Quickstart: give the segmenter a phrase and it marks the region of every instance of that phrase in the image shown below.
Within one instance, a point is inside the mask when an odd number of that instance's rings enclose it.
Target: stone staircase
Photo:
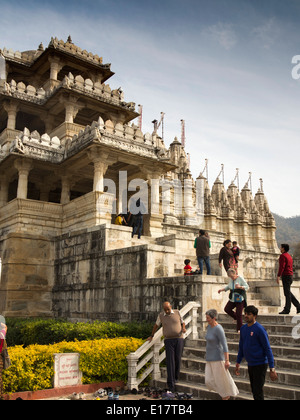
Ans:
[[[258,308],[259,308],[259,315],[267,315],[271,314],[276,315],[282,310],[281,308],[273,305],[271,300],[266,299],[262,293],[257,293],[256,288],[251,285],[251,282],[248,282],[249,286],[250,286],[250,290],[247,294],[247,304],[249,305],[253,305]]]
[[[292,332],[296,324],[292,322],[294,316],[278,315],[279,308],[273,306],[260,295],[256,293],[248,293],[248,304],[252,304],[259,307],[259,315],[257,320],[265,327],[268,333],[275,360],[276,370],[278,374],[278,382],[272,383],[267,372],[265,389],[265,400],[300,400],[300,338],[296,339],[293,338]],[[181,373],[177,388],[177,392],[193,393],[195,399],[219,400],[220,396],[213,392],[207,390],[205,384],[205,359],[206,351],[205,332],[200,331],[198,340],[186,340],[182,361]],[[224,328],[228,343],[230,360],[231,364],[230,371],[240,393],[236,398],[238,400],[253,400],[247,369],[247,365],[245,361],[241,364],[241,374],[239,377],[235,376],[235,367],[238,350],[239,336],[236,331],[236,326],[234,321],[226,314],[220,314],[218,321]],[[162,368],[162,376],[161,380],[156,382],[156,386],[166,387],[166,368]]]

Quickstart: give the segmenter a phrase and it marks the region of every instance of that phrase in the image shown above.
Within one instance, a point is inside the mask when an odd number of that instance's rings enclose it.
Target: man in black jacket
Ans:
[[[210,253],[209,238],[205,236],[205,232],[204,230],[200,230],[199,232],[199,236],[195,239],[194,246],[196,250],[196,254],[199,266],[200,272],[201,275],[203,272],[203,261],[205,262],[207,271],[207,275],[210,275],[211,273],[210,259],[209,255]]]

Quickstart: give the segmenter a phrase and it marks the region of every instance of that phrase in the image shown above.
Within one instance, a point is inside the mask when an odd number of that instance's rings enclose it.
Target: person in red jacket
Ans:
[[[300,303],[292,293],[291,290],[291,286],[293,282],[293,260],[290,254],[288,253],[289,249],[289,244],[282,244],[280,249],[281,253],[279,260],[279,270],[277,276],[277,283],[280,284],[280,276],[282,279],[284,294],[286,299],[286,303],[284,309],[280,314],[289,314],[291,309],[291,303],[296,307],[298,313],[300,313]]]
[[[192,273],[192,267],[190,265],[190,261],[191,260],[187,259],[185,260],[184,261],[185,266],[184,269],[184,275],[191,275]]]

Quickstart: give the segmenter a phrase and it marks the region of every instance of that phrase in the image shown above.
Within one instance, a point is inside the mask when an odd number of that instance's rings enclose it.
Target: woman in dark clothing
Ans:
[[[222,267],[222,261],[223,259],[223,264],[226,272],[231,268],[236,270],[237,273],[237,264],[234,255],[232,251],[232,245],[231,240],[227,239],[229,240],[224,241],[223,247],[220,251],[219,256],[219,265],[221,269]]]

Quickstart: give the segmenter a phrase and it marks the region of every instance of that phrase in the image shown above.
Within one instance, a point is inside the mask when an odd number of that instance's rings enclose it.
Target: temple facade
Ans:
[[[265,195],[261,189],[253,196],[247,182],[241,192],[233,181],[227,189],[218,176],[211,189],[203,173],[194,180],[189,167],[189,161],[185,148],[176,137],[168,148],[157,132],[143,133],[133,121],[139,116],[134,102],[126,102],[122,88],[111,88],[107,81],[114,75],[109,64],[103,64],[103,59],[76,46],[69,37],[66,43],[53,37],[46,49],[42,44],[35,50],[22,52],[5,49],[0,50],[0,252],[2,266],[0,298],[0,312],[10,316],[62,316],[74,319],[106,318],[125,319],[123,315],[147,310],[147,301],[154,293],[143,288],[147,280],[181,276],[184,258],[190,258],[195,266],[194,239],[200,228],[208,230],[212,244],[211,257],[214,276],[222,275],[216,258],[225,238],[236,240],[242,250],[240,269],[247,279],[267,281],[274,277],[278,252],[275,236],[276,226]],[[147,210],[144,215],[143,237],[139,240],[131,237],[132,227],[114,225],[116,215],[124,212],[141,195]],[[131,285],[141,284],[138,310],[131,302]],[[111,309],[120,299],[119,310]]]

